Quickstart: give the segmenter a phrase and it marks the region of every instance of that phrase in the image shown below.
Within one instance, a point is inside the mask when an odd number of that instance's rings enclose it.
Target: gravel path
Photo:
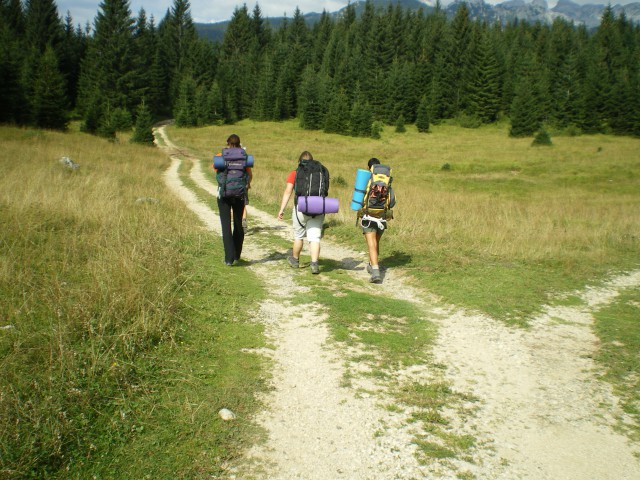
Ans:
[[[280,235],[290,240],[290,225],[249,206],[250,225],[261,225],[254,235],[246,238],[243,255],[252,270],[270,285],[270,297],[262,303],[257,318],[263,322],[273,349],[266,352],[274,361],[273,390],[263,399],[268,408],[255,419],[269,435],[265,443],[249,448],[246,463],[230,469],[227,478],[247,479],[324,479],[374,480],[431,478],[458,479],[462,471],[481,479],[612,479],[640,479],[639,447],[613,429],[618,418],[625,418],[610,387],[597,379],[599,370],[591,359],[598,342],[591,329],[593,313],[613,301],[622,288],[640,285],[640,270],[612,279],[606,286],[577,292],[585,301],[586,308],[548,308],[527,331],[512,329],[490,318],[442,304],[435,297],[412,286],[399,268],[387,271],[383,285],[370,285],[364,266],[365,254],[323,240],[321,257],[340,262],[348,274],[362,282],[362,289],[415,303],[438,326],[439,334],[433,353],[437,362],[447,366],[445,375],[457,391],[479,398],[474,415],[459,419],[455,412],[446,412],[455,434],[470,434],[479,441],[470,458],[464,460],[434,460],[430,465],[419,465],[412,440],[419,425],[408,421],[407,414],[383,410],[384,388],[374,395],[363,394],[356,388],[340,384],[348,365],[345,354],[331,341],[325,322],[326,312],[322,305],[293,303],[306,288],[297,284],[295,272],[286,265],[286,253],[269,251],[259,235]],[[181,183],[177,173],[182,158],[190,156],[171,143],[162,127],[156,131],[173,163],[166,173],[166,183],[201,220],[207,229],[219,234],[219,221],[214,211]],[[199,161],[194,161],[190,176],[198,186],[215,195],[215,188],[204,176]],[[409,381],[431,376],[427,366],[396,373],[400,381]],[[359,378],[360,387],[368,381]]]

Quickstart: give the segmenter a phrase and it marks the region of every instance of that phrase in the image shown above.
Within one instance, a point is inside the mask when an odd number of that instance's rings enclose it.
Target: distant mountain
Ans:
[[[482,0],[465,0],[472,19],[482,19],[491,23],[496,21],[505,22],[521,20],[531,23],[539,22],[544,23],[550,23],[556,18],[562,18],[576,24],[583,24],[590,28],[597,27],[600,23],[601,16],[606,4],[592,4],[580,5],[569,0],[559,0],[555,7],[549,9],[547,0],[510,0],[494,5],[487,4]],[[373,0],[374,6],[379,9],[398,4],[407,10],[417,10],[421,9],[426,13],[432,11],[436,4],[436,0]],[[195,28],[201,36],[215,42],[222,40],[229,21],[208,24],[196,23]],[[627,5],[616,5],[612,7],[616,17],[624,12],[627,19],[640,24],[640,3],[632,3]],[[443,8],[449,17],[453,17],[463,0],[456,0]],[[286,17],[265,17],[273,30],[277,30],[283,23]],[[310,26],[316,23],[321,17],[321,13],[313,12],[304,15],[305,20]],[[364,11],[365,1],[361,0],[351,3],[358,16]],[[335,12],[328,13],[334,17],[338,17],[344,13],[346,7]]]

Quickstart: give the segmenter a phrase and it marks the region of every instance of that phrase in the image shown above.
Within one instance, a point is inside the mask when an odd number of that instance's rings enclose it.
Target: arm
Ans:
[[[283,194],[280,209],[278,215],[278,219],[283,219],[284,210],[286,207],[291,196],[293,192],[294,184],[290,183],[287,183],[285,190]]]

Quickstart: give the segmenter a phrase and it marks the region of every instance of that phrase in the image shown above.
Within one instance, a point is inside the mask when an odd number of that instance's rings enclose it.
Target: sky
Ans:
[[[324,9],[329,12],[336,11],[347,5],[348,0],[292,0],[288,1],[276,0],[263,0],[257,2],[260,7],[263,17],[274,17],[286,15],[291,18],[296,6],[305,14],[314,12],[321,13]],[[246,5],[251,13],[257,1],[227,0],[190,0],[192,19],[198,23],[212,23],[230,19],[236,6]],[[74,25],[80,24],[83,28],[87,21],[92,24],[102,0],[56,0],[60,16],[64,19],[69,11],[72,17]],[[163,19],[167,11],[173,4],[173,0],[129,0],[132,16],[136,16],[143,7],[148,18],[153,15],[156,25]],[[575,3],[582,4],[590,3],[607,4],[610,0],[571,0]],[[640,0],[611,0],[610,4],[625,4]],[[485,0],[486,3],[493,4],[500,3],[505,0]],[[558,0],[547,0],[550,8],[556,4]],[[445,0],[441,3],[445,5],[453,0]]]

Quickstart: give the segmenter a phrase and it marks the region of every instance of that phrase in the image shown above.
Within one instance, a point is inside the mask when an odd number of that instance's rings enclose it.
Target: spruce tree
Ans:
[[[32,108],[33,122],[35,126],[42,128],[48,128],[62,130],[66,130],[68,122],[66,92],[66,84],[64,78],[58,68],[58,64],[57,59],[52,47],[47,47],[40,60],[37,71],[33,88]]]
[[[174,105],[180,93],[180,88],[183,76],[186,71],[194,72],[194,64],[193,57],[199,38],[191,16],[189,0],[174,0],[171,8],[161,23],[158,29],[159,40],[169,83],[168,89],[171,105]]]
[[[530,80],[526,76],[519,81],[516,87],[515,96],[510,111],[511,125],[509,135],[513,137],[520,137],[531,136],[540,129],[541,124],[535,98]]]
[[[98,99],[105,105],[99,110],[105,115],[117,108],[124,108],[128,110],[132,108],[131,100],[134,89],[134,80],[135,72],[133,60],[133,44],[132,39],[133,21],[127,0],[103,0],[95,20],[95,33],[89,44],[87,52],[81,66],[81,74],[79,90],[78,106],[84,117]],[[106,136],[111,137],[111,130],[113,126],[109,117],[100,122]]]
[[[361,137],[366,137],[370,136],[371,130],[371,126],[373,122],[373,117],[371,108],[367,102],[362,100],[356,100],[352,108],[350,118],[350,130],[352,136]]]
[[[349,125],[350,109],[346,94],[343,89],[341,89],[331,97],[328,110],[324,122],[324,129],[325,133],[336,133],[344,135],[347,135],[349,131]]]
[[[240,8],[236,7],[226,30],[221,47],[217,78],[221,88],[228,97],[230,103],[227,107],[234,111],[240,119],[250,117],[257,89],[257,69],[259,65],[258,57],[259,43],[253,22],[249,15],[246,4]]]
[[[209,90],[209,95],[208,97],[210,114],[212,123],[217,125],[222,123],[224,120],[224,106],[222,93],[219,85],[216,79],[212,84]]]
[[[400,114],[396,121],[395,126],[395,132],[398,133],[405,133],[406,131],[404,115]]]
[[[12,23],[18,23],[22,18],[22,13],[19,7],[19,18],[12,20],[8,13],[7,8],[0,12],[0,37],[0,106],[0,122],[20,122],[21,113],[25,108],[25,96],[20,77],[20,71],[25,49],[23,35]]]
[[[300,126],[305,129],[310,130],[314,130],[321,129],[323,125],[323,115],[321,101],[321,87],[319,84],[319,77],[312,65],[308,65],[303,74],[298,96],[298,109],[300,120]]]
[[[176,126],[183,127],[192,127],[197,125],[197,117],[196,94],[197,89],[196,82],[190,74],[185,74],[180,85],[180,92],[174,110],[174,114]]]
[[[131,142],[152,145],[154,144],[153,127],[153,122],[151,112],[143,100],[138,108],[134,132],[131,138]]]
[[[477,38],[478,44],[476,50],[476,56],[473,67],[472,79],[469,85],[467,113],[473,117],[478,119],[483,123],[490,123],[496,121],[500,105],[500,85],[499,68],[492,44],[487,35],[483,35]]]
[[[428,133],[430,129],[429,109],[429,105],[426,96],[423,96],[418,109],[416,121],[416,125],[418,132],[423,133]]]

